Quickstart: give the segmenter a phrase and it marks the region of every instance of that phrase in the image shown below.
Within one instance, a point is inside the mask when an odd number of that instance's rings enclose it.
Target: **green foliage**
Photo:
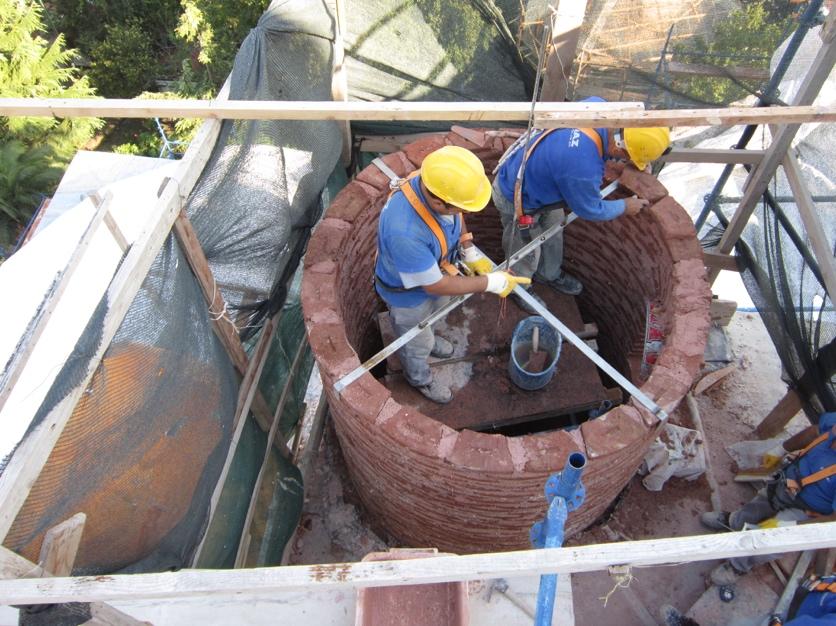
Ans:
[[[90,118],[75,118],[71,119],[14,117],[0,119],[0,230],[5,238],[13,229],[8,222],[22,222],[40,202],[40,194],[50,193],[61,172],[55,166],[68,161],[78,148],[85,144],[102,124],[101,120]],[[39,97],[88,98],[96,95],[86,77],[79,76],[78,71],[70,65],[75,55],[75,50],[65,49],[63,37],[58,35],[50,43],[40,35],[43,30],[41,5],[30,0],[0,0],[0,92],[5,97]]]
[[[269,4],[268,0],[240,0],[234,3],[222,0],[181,0],[182,11],[176,31],[177,35],[193,47],[193,56],[207,74],[209,81],[215,89],[219,88],[231,70],[235,55],[241,42],[256,24],[259,18]]]
[[[674,46],[674,58],[678,61],[719,66],[741,66],[767,69],[769,58],[786,34],[794,19],[788,7],[784,12],[778,11],[776,0],[750,0],[743,8],[733,11],[715,28],[712,39],[708,41],[698,36],[692,44]],[[724,104],[741,99],[761,86],[756,84],[749,85],[722,77],[690,77],[674,79],[673,88],[703,101]],[[693,52],[731,56],[706,57]]]
[[[76,51],[64,48],[63,36],[57,36],[51,43],[42,38],[41,7],[33,2],[19,2],[15,0],[0,0],[0,91],[5,97],[82,98],[93,97],[95,93],[86,77],[79,76],[77,70],[70,65]],[[49,145],[58,159],[67,159],[93,135],[94,131],[102,125],[101,120],[86,118],[65,119],[16,117],[12,118],[0,118],[0,141],[18,139],[27,145]]]
[[[10,140],[0,145],[0,213],[9,220],[20,223],[26,220],[33,209],[39,205],[42,193],[56,183],[61,175],[61,169],[48,165],[51,157],[49,148],[45,146],[27,148],[20,140]]]
[[[141,121],[136,131],[130,135],[130,141],[116,146],[114,152],[128,154],[156,157],[160,155],[163,145],[163,140],[153,119]],[[161,120],[166,136],[170,143],[172,152],[176,155],[182,155],[193,138],[203,120],[196,118],[186,118],[188,119],[168,120]],[[169,92],[156,93],[152,92],[144,92],[137,97],[144,99],[159,100],[175,100],[183,97],[181,93]]]
[[[150,43],[138,20],[134,19],[126,23],[107,26],[105,39],[93,46],[90,52],[92,62],[90,76],[99,93],[107,97],[120,97],[137,94],[147,87],[154,73],[157,63]]]

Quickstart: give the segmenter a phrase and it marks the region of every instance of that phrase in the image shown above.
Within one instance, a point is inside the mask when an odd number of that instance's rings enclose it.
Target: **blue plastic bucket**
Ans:
[[[508,366],[509,375],[513,383],[524,390],[536,390],[542,388],[550,382],[554,375],[562,344],[562,338],[546,320],[540,316],[530,316],[520,321],[514,329],[511,345],[511,354]],[[524,368],[532,348],[533,331],[535,327],[539,329],[539,350],[547,352],[546,366],[539,372],[530,372]]]

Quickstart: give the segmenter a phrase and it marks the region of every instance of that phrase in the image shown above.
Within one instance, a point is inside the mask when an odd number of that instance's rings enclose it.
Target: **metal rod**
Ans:
[[[333,387],[338,394],[349,385],[354,382],[367,372],[393,354],[430,325],[441,319],[464,302],[474,294],[467,294],[453,297],[449,303],[429,316],[385,347],[379,352],[337,381]],[[566,219],[565,224],[556,224],[511,255],[508,259],[495,268],[495,270],[505,270],[541,246],[546,241],[561,231],[578,217],[572,212]],[[603,199],[618,188],[618,180],[600,190],[600,195]]]
[[[591,360],[648,410],[654,414],[661,421],[665,421],[668,417],[665,411],[588,346],[583,340],[579,338],[523,288],[518,285],[514,288],[514,293],[535,310],[567,340]]]
[[[773,75],[756,103],[756,107],[767,106],[777,90],[784,75],[808,31],[813,26],[817,14],[822,4],[822,0],[811,0],[800,20],[798,27],[791,39]],[[717,198],[722,191],[732,172],[734,165],[729,163],[724,169],[711,192],[705,201],[703,209],[695,222],[696,231],[698,235],[704,224],[710,211],[715,208]],[[755,132],[758,125],[747,125],[734,149],[745,149]]]

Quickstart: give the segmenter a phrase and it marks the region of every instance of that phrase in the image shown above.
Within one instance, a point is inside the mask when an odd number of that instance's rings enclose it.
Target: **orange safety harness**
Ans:
[[[448,252],[448,248],[445,235],[438,221],[430,214],[429,210],[426,206],[420,199],[412,187],[409,182],[418,175],[421,171],[414,171],[400,184],[398,188],[404,195],[412,207],[421,218],[436,238],[439,244],[441,252],[438,264],[447,275],[454,276],[460,273],[456,267],[447,258]],[[460,222],[461,216],[455,214],[454,219]]]
[[[809,591],[836,593],[836,576],[829,575],[822,577],[812,576],[801,584],[803,588]]]
[[[420,174],[420,169],[408,175],[405,179],[391,181],[392,190],[389,195],[389,199],[398,190],[402,192],[409,203],[432,233],[438,242],[441,251],[438,263],[442,271],[448,275],[453,276],[461,274],[456,266],[447,259],[448,249],[445,235],[439,223],[431,214],[429,210],[415,192],[410,184],[411,180]],[[387,290],[401,292],[411,291],[417,288],[394,287],[383,282],[375,273],[374,280]],[[379,250],[376,248],[372,266],[376,266]],[[473,236],[468,233],[461,237],[460,241],[465,241]],[[461,216],[456,214],[453,218],[461,223]]]
[[[518,176],[515,182],[514,191],[514,202],[515,218],[517,226],[521,228],[529,228],[533,223],[533,217],[529,215],[525,215],[523,210],[522,197],[523,176]],[[577,130],[585,135],[594,142],[598,150],[599,156],[603,159],[604,152],[603,141],[599,134],[593,128],[580,128],[575,130]],[[539,134],[530,146],[523,158],[520,168],[522,169],[524,164],[530,157],[536,148],[544,138],[557,129],[549,129]]]
[[[836,474],[836,462],[814,473],[804,477],[799,481],[789,478],[786,479],[787,487],[788,491],[794,495],[798,494],[802,489],[810,485],[830,477]],[[820,435],[798,453],[793,462],[794,463],[814,448],[828,439],[831,433],[827,432]]]

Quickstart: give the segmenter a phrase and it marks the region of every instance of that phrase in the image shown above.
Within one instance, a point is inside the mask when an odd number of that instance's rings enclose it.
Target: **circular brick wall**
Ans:
[[[409,546],[428,546],[459,553],[521,549],[529,547],[528,528],[545,514],[543,487],[549,475],[562,469],[570,452],[583,451],[589,459],[582,479],[588,492],[585,504],[568,518],[567,535],[584,528],[604,511],[635,473],[660,424],[656,418],[632,400],[570,432],[564,430],[513,437],[455,430],[399,402],[369,373],[337,395],[332,384],[375,352],[375,314],[384,307],[371,285],[378,215],[388,195],[388,179],[372,164],[338,194],[313,235],[304,262],[302,301],[310,344],[319,366],[339,440],[353,481],[366,508],[393,537]],[[709,324],[710,291],[705,276],[701,250],[690,218],[654,178],[630,168],[620,172],[608,169],[608,177],[619,177],[624,195],[636,193],[653,203],[637,217],[595,223],[578,220],[565,232],[565,267],[583,281],[585,289],[578,303],[586,319],[598,323],[600,354],[630,379],[637,382],[644,334],[646,302],[653,301],[665,326],[665,346],[642,390],[670,414],[687,391],[701,365]],[[462,145],[479,155],[489,173],[514,136],[511,132],[460,130],[424,138],[383,159],[400,176],[417,169],[426,154],[446,144]],[[479,246],[494,258],[501,258],[499,216],[492,206],[467,220]]]

